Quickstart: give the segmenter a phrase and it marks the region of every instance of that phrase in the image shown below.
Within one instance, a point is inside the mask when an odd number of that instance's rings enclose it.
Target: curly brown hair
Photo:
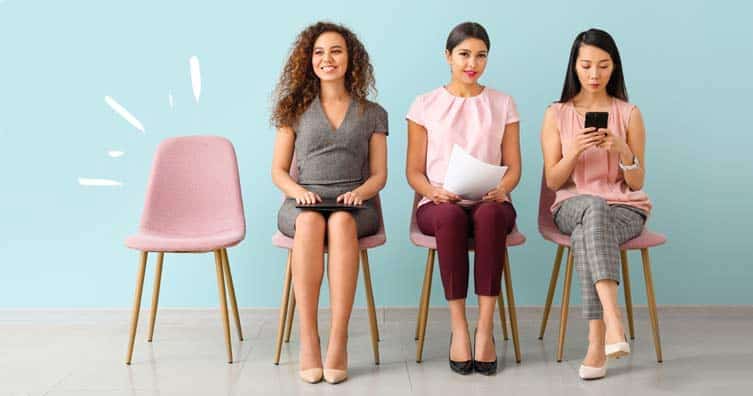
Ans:
[[[348,55],[348,63],[345,78],[345,87],[352,99],[359,103],[359,108],[364,110],[366,99],[371,92],[376,93],[374,74],[367,51],[355,34],[343,25],[326,22],[317,22],[303,30],[297,37],[293,45],[274,94],[275,103],[271,118],[272,122],[276,128],[285,127],[293,127],[310,104],[319,95],[320,87],[319,80],[315,73],[311,62],[314,44],[317,38],[322,34],[328,32],[334,32],[339,34],[344,38]]]

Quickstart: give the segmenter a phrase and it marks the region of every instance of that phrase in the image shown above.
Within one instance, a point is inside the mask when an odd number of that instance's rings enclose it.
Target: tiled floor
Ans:
[[[373,365],[366,314],[363,310],[357,310],[352,321],[349,349],[350,377],[347,382],[334,386],[324,383],[313,385],[302,383],[297,376],[297,345],[294,332],[292,342],[284,345],[280,366],[272,365],[277,319],[277,310],[242,310],[241,314],[247,341],[239,342],[234,338],[235,364],[227,365],[218,312],[203,310],[164,310],[159,313],[154,343],[145,342],[146,315],[142,315],[132,366],[124,365],[129,311],[0,311],[0,395],[262,395],[315,394],[401,395],[490,395],[582,395],[597,394],[646,396],[658,394],[715,395],[750,394],[753,383],[753,307],[660,308],[664,363],[656,363],[647,311],[637,307],[636,337],[631,357],[611,362],[607,379],[587,382],[577,379],[577,367],[585,349],[586,323],[579,317],[578,306],[571,311],[564,362],[558,364],[554,358],[559,313],[554,309],[544,341],[537,340],[541,308],[518,308],[523,362],[514,363],[512,341],[502,341],[500,327],[496,328],[501,369],[493,378],[474,375],[463,377],[453,374],[447,367],[448,315],[446,310],[438,308],[431,311],[423,364],[415,363],[415,309],[379,309],[381,365]],[[322,340],[326,343],[327,313],[322,311]]]

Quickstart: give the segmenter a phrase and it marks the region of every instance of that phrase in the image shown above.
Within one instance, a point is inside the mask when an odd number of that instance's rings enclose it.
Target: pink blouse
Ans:
[[[623,171],[618,167],[619,153],[609,153],[604,149],[593,147],[584,151],[578,160],[570,178],[556,193],[555,201],[550,210],[554,211],[561,202],[569,198],[579,195],[592,195],[604,198],[610,204],[622,204],[636,207],[650,213],[652,206],[646,193],[641,190],[632,191],[625,181]],[[571,101],[566,103],[556,103],[552,105],[557,115],[557,121],[563,153],[569,150],[574,141],[576,134],[584,125],[584,116],[578,114]],[[609,111],[608,129],[621,139],[626,140],[628,123],[630,115],[635,106],[627,102],[615,98]]]
[[[406,118],[424,127],[427,131],[426,173],[429,181],[432,185],[441,187],[443,184],[452,148],[455,143],[474,157],[489,164],[500,165],[502,158],[501,145],[506,125],[520,120],[512,97],[501,92],[485,87],[480,94],[472,97],[460,97],[452,95],[446,88],[441,87],[417,97],[411,106]],[[431,201],[425,197],[419,202],[419,206]]]

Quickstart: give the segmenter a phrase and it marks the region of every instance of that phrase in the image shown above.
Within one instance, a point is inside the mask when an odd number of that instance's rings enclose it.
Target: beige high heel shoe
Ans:
[[[347,370],[333,369],[329,369],[325,368],[323,371],[323,376],[325,381],[331,384],[337,384],[346,380],[347,378]]]
[[[322,380],[323,376],[323,368],[310,368],[312,369],[300,370],[299,375],[301,379],[305,382],[312,384],[318,383]]]

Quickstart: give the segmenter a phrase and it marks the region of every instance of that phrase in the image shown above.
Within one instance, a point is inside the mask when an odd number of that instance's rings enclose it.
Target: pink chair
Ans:
[[[417,205],[422,197],[415,193],[409,231],[411,241],[414,245],[428,249],[427,258],[417,321],[415,339],[417,340],[416,359],[417,364],[421,362],[425,337],[426,325],[428,317],[435,253],[437,248],[435,237],[422,233],[417,225],[416,214]],[[508,252],[506,248],[503,263],[503,275],[508,302],[508,309],[515,353],[516,362],[520,363],[521,359],[519,343],[517,318],[510,271]],[[523,245],[526,240],[525,236],[515,228],[507,237],[506,242],[507,247]],[[504,311],[504,300],[501,292],[497,300],[501,325],[504,339],[508,339],[507,329]],[[473,239],[469,239],[469,249],[473,250]]]
[[[243,337],[234,288],[226,249],[239,243],[245,237],[245,222],[236,157],[233,145],[226,138],[215,136],[191,136],[166,139],[158,146],[148,184],[145,204],[138,233],[126,239],[125,246],[141,251],[126,363],[131,363],[139,313],[148,252],[158,252],[150,319],[148,341],[152,341],[157,310],[164,253],[214,253],[219,297],[229,364],[233,362],[225,287],[227,287],[239,337],[242,342]]]
[[[367,249],[383,246],[386,242],[386,237],[381,206],[380,196],[378,194],[375,198],[375,206],[379,216],[379,228],[376,234],[359,239],[360,261],[366,295],[368,316],[369,316],[371,340],[375,365],[380,363],[378,326],[377,322]],[[295,297],[292,285],[292,251],[294,243],[293,239],[278,231],[273,235],[272,242],[274,246],[288,250],[288,254],[283,285],[282,298],[279,315],[279,319],[274,360],[275,365],[279,364],[281,349],[284,337],[285,342],[289,342],[295,310]],[[293,179],[297,181],[298,173],[294,156],[291,161],[290,174]],[[325,254],[328,248],[325,243]]]
[[[564,342],[567,324],[571,283],[572,283],[573,259],[569,236],[560,232],[555,224],[550,209],[555,199],[555,192],[549,189],[546,185],[544,177],[542,176],[539,206],[538,223],[539,230],[544,239],[548,240],[558,245],[550,281],[540,330],[539,339],[543,339],[556,285],[564,248],[567,247],[568,252],[561,306],[560,323],[557,356],[557,361],[561,362],[563,358]],[[666,236],[644,229],[640,235],[621,246],[621,265],[627,315],[629,324],[630,339],[634,339],[634,325],[628,265],[627,250],[641,250],[648,303],[657,361],[662,363],[662,356],[658,320],[648,249],[666,243]]]

